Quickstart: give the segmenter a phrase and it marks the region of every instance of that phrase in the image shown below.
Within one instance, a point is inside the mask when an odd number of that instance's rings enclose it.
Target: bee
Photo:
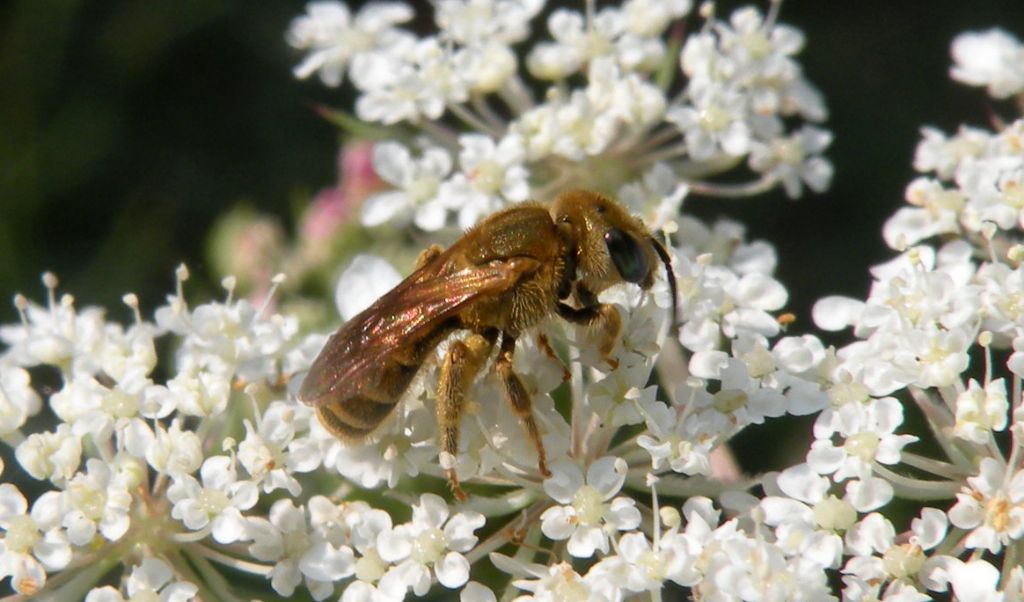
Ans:
[[[344,324],[328,339],[299,388],[298,399],[313,406],[321,423],[332,434],[345,442],[358,442],[372,433],[391,413],[428,357],[440,343],[457,331],[469,331],[464,339],[452,341],[440,366],[436,408],[440,451],[454,458],[459,447],[459,426],[469,388],[498,346],[493,365],[512,411],[519,418],[536,453],[540,474],[549,476],[544,448],[527,389],[512,367],[517,338],[551,314],[597,330],[600,355],[612,364],[611,353],[622,331],[621,317],[613,306],[598,302],[597,295],[614,284],[628,282],[650,289],[659,260],[665,267],[673,301],[673,325],[676,321],[676,285],[669,255],[641,221],[616,202],[599,194],[579,190],[562,193],[549,206],[529,201],[493,214],[472,228],[445,251],[436,245],[421,253],[413,273],[363,311]],[[466,499],[451,465],[445,471],[455,498]]]

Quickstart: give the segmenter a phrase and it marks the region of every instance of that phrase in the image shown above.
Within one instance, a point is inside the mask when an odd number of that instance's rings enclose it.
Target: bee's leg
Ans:
[[[590,327],[595,327],[600,331],[599,352],[614,370],[619,362],[610,356],[616,344],[620,337],[622,329],[622,321],[618,311],[613,305],[598,303],[579,308],[575,308],[563,303],[558,303],[556,308],[559,315],[565,320]]]
[[[459,429],[466,393],[490,352],[497,337],[497,331],[483,333],[473,333],[463,341],[452,341],[440,371],[436,410],[441,454],[447,453],[452,464],[446,470],[453,493],[458,500],[464,500],[466,495],[459,486],[454,465],[454,461],[458,453]]]
[[[538,465],[540,473],[545,477],[552,475],[546,465],[546,456],[544,447],[537,424],[532,411],[532,400],[521,380],[513,371],[513,355],[515,348],[516,338],[505,331],[502,336],[502,341],[495,368],[505,388],[507,398],[514,412],[523,423],[526,432],[538,454]]]
[[[415,265],[415,269],[419,269],[440,255],[444,249],[439,244],[433,244],[421,252],[417,258]]]
[[[543,333],[539,333],[536,340],[539,348],[542,351],[552,359],[561,365],[563,373],[563,382],[566,382],[571,379],[571,373],[554,350],[547,336]]]

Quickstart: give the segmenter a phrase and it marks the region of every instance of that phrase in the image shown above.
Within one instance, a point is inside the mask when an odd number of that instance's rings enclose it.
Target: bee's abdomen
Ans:
[[[321,405],[316,408],[317,415],[322,425],[335,436],[345,440],[358,440],[364,438],[374,430],[391,413],[396,403],[380,403],[361,396],[356,396],[340,401]]]
[[[359,440],[364,438],[379,426],[390,414],[401,398],[419,369],[419,365],[405,365],[395,362],[391,362],[382,369],[379,382],[373,386],[365,388],[362,393],[343,399],[330,399],[318,405],[316,411],[322,425],[335,436],[347,440]]]

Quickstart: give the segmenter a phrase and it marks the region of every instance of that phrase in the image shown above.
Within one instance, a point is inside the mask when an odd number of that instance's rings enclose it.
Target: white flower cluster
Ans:
[[[790,196],[800,196],[805,185],[819,192],[831,181],[832,167],[821,155],[832,139],[827,131],[808,125],[793,129],[792,123],[822,121],[827,114],[820,96],[804,77],[794,57],[803,47],[803,34],[752,8],[739,9],[727,22],[715,19],[709,4],[704,25],[683,40],[681,21],[691,10],[691,0],[632,0],[597,10],[588,2],[585,13],[558,7],[547,18],[550,41],[537,43],[526,52],[524,72],[514,47],[532,35],[532,19],[544,8],[542,0],[446,0],[435,3],[436,34],[419,37],[398,26],[413,19],[413,9],[402,3],[370,3],[354,14],[344,3],[330,0],[309,3],[306,14],[294,20],[288,35],[291,45],[308,53],[294,73],[302,79],[317,73],[325,84],[337,86],[346,74],[359,93],[354,109],[361,120],[386,124],[408,123],[418,136],[379,141],[373,154],[376,171],[395,189],[370,197],[361,210],[364,225],[413,223],[422,230],[437,231],[454,221],[463,229],[504,205],[545,196],[571,185],[599,186],[618,193],[659,226],[677,212],[690,183],[709,195],[749,194],[781,184]],[[760,178],[745,184],[725,186],[699,181],[744,161]],[[539,101],[530,90],[544,88]]]
[[[924,600],[951,587],[958,600],[1018,599],[1024,577],[1016,552],[1024,539],[1024,470],[1019,459],[1024,440],[1021,379],[1024,375],[1024,266],[1024,212],[1024,118],[999,125],[996,131],[964,127],[953,136],[926,127],[915,157],[915,168],[923,174],[906,188],[909,206],[899,209],[884,226],[885,240],[901,255],[870,270],[875,281],[866,301],[835,297],[823,299],[814,309],[816,323],[829,331],[851,327],[858,340],[836,351],[829,364],[831,406],[818,417],[806,463],[782,472],[777,484],[788,496],[808,503],[820,530],[823,516],[832,531],[845,532],[844,594],[851,599]],[[995,30],[982,34],[963,34],[953,44],[954,78],[973,85],[987,85],[990,94],[997,98],[1023,93],[1021,44],[1007,33]],[[856,512],[877,510],[895,495],[951,505],[924,507],[901,542],[891,521],[876,512],[857,520]],[[901,399],[916,404],[946,457],[938,459],[905,450],[919,437],[906,433]],[[823,497],[831,488],[845,483],[843,498]],[[912,477],[894,465],[908,466],[928,477]],[[981,557],[982,552],[1006,555]],[[935,237],[946,241],[928,245]]]
[[[99,308],[80,308],[45,274],[48,301],[40,306],[16,295],[20,324],[0,326],[0,440],[15,453],[0,489],[0,575],[18,595],[91,600],[290,597],[385,602],[448,587],[465,602],[660,599],[663,591],[712,600],[925,600],[948,591],[961,600],[1014,600],[1024,592],[1020,553],[1024,536],[1024,408],[1024,245],[1021,240],[1024,121],[949,137],[927,129],[915,163],[924,176],[908,188],[909,203],[886,226],[886,238],[902,255],[872,271],[876,282],[866,300],[828,298],[816,305],[815,320],[827,331],[852,327],[857,341],[834,350],[813,336],[788,334],[787,291],[773,276],[777,256],[768,242],[746,242],[742,226],[723,220],[711,227],[677,213],[687,192],[743,196],[780,184],[792,195],[826,187],[832,169],[821,156],[830,134],[795,122],[823,120],[826,110],[794,60],[803,35],[754,9],[741,9],[722,22],[704,5],[705,24],[684,39],[677,22],[692,8],[687,0],[629,0],[618,7],[549,13],[550,39],[524,52],[526,71],[547,88],[541,103],[532,98],[512,46],[525,42],[542,3],[527,0],[440,0],[434,4],[438,34],[421,39],[398,27],[414,16],[405,3],[370,3],[354,15],[340,2],[313,2],[288,32],[292,45],[310,51],[295,73],[339,86],[347,77],[361,94],[355,108],[361,120],[412,125],[422,135],[411,142],[380,141],[373,154],[378,172],[397,189],[376,196],[363,207],[364,224],[410,221],[426,232],[472,223],[500,206],[595,178],[668,234],[682,316],[677,338],[667,336],[670,287],[660,275],[648,293],[626,284],[601,293],[622,317],[622,336],[608,358],[598,351],[597,334],[553,319],[518,341],[514,367],[531,399],[551,474],[541,474],[535,450],[506,402],[502,384],[489,368],[469,388],[457,457],[438,457],[435,366],[448,343],[443,343],[382,426],[360,443],[337,441],[292,393],[325,337],[300,335],[297,319],[234,298],[235,280],[225,278],[226,300],[189,307],[182,289],[189,272],[180,267],[176,292],[146,321],[133,294],[124,297],[135,318],[128,328],[109,321]],[[800,464],[756,478],[724,475],[716,466],[729,441],[746,427],[785,415],[814,416],[813,441]],[[1003,96],[1017,94],[1019,43],[1000,31],[957,39],[955,77]],[[335,296],[346,319],[393,285],[398,274],[382,259],[363,255],[343,274]],[[908,450],[918,437],[905,431],[903,401],[916,404],[945,457],[940,459]],[[927,502],[903,532],[881,511],[897,496]],[[752,183],[722,185],[700,180],[743,162],[760,177]],[[440,494],[448,468],[454,470],[471,497],[453,507]],[[273,595],[226,581],[221,571],[265,577]],[[498,583],[484,561],[512,577],[502,592]]]
[[[232,298],[233,281],[227,279],[228,299],[189,308],[181,291],[189,272],[178,270],[179,289],[157,313],[155,322],[143,321],[134,295],[124,297],[137,319],[128,330],[107,321],[99,308],[76,309],[70,295],[57,300],[55,276],[43,276],[51,295],[46,307],[16,297],[23,323],[0,328],[0,338],[9,346],[0,357],[0,413],[4,418],[3,441],[14,448],[18,468],[28,477],[48,482],[49,489],[30,502],[13,483],[0,483],[0,576],[9,577],[13,590],[28,597],[45,592],[53,599],[86,599],[93,602],[132,599],[190,600],[199,593],[214,600],[235,598],[225,582],[208,579],[215,563],[267,577],[277,594],[289,597],[302,582],[318,601],[332,595],[339,580],[353,581],[344,599],[362,600],[360,592],[386,590],[389,599],[401,599],[409,589],[422,596],[434,579],[450,588],[468,581],[469,563],[462,554],[473,547],[484,516],[472,511],[451,512],[441,497],[423,494],[407,522],[392,526],[391,515],[359,502],[336,503],[317,495],[297,507],[290,497],[269,504],[261,495],[282,489],[297,497],[305,490],[298,480],[322,465],[326,450],[337,446],[312,418],[311,408],[275,398],[288,376],[308,366],[322,339],[297,339],[297,321]],[[174,338],[174,372],[162,382],[153,382],[158,337]],[[43,404],[29,377],[43,366],[56,367],[62,381]],[[92,585],[120,563],[133,567],[120,587]],[[37,423],[55,425],[51,431],[25,432],[30,417]]]

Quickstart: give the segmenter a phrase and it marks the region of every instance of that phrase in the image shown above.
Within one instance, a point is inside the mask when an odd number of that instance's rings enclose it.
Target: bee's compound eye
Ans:
[[[606,232],[604,237],[611,258],[623,280],[633,283],[640,283],[645,280],[649,272],[647,257],[640,245],[634,238],[617,228],[612,228]]]

